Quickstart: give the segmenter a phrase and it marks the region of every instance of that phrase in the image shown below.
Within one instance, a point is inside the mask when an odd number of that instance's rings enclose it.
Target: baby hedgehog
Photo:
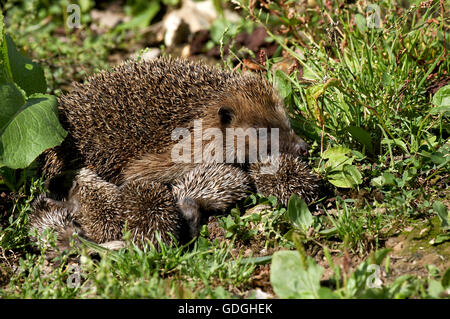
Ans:
[[[84,234],[75,220],[74,212],[76,209],[70,202],[58,201],[48,198],[41,194],[38,198],[33,201],[30,209],[33,212],[30,216],[29,226],[32,231],[31,233],[30,240],[39,244],[38,246],[47,247],[46,256],[50,259],[57,256],[59,251],[70,249],[70,239],[74,233],[84,236]],[[52,230],[56,236],[56,247],[50,246],[50,239],[42,234],[47,230]]]
[[[79,236],[97,243],[107,243],[121,239],[125,224],[135,243],[140,245],[147,240],[157,246],[156,230],[160,234],[162,242],[170,245],[174,238],[178,241],[185,242],[197,235],[200,226],[211,213],[224,213],[234,204],[246,197],[252,187],[249,175],[239,168],[223,164],[201,164],[181,178],[176,180],[172,188],[159,182],[141,181],[130,181],[119,186],[105,181],[89,169],[81,169],[70,192],[68,200],[61,202],[41,197],[33,204],[30,224],[30,228],[36,228],[38,234],[42,234],[46,228],[53,229],[57,235],[57,245],[61,251],[68,248],[71,236],[75,231]]]
[[[318,199],[320,184],[318,177],[313,173],[306,163],[291,154],[280,154],[270,156],[265,159],[250,165],[249,172],[258,193],[266,196],[273,195],[277,197],[283,205],[287,207],[289,199],[292,194],[296,194],[304,200],[307,204],[311,204],[313,201]]]
[[[105,181],[88,169],[82,169],[76,179],[76,184],[71,191],[68,202],[45,201],[53,205],[35,205],[30,226],[37,228],[40,234],[45,227],[56,230],[58,244],[62,250],[67,248],[71,232],[76,231],[79,235],[98,243],[104,243],[122,239],[122,230],[126,223],[134,241],[138,244],[148,240],[157,246],[155,231],[159,233],[163,242],[172,244],[172,235],[178,240],[184,242],[197,235],[200,227],[211,214],[224,213],[250,193],[256,191],[265,196],[276,195],[286,207],[290,194],[296,193],[310,204],[318,195],[318,180],[308,167],[297,158],[289,154],[281,154],[277,156],[274,155],[262,162],[252,164],[248,173],[240,168],[222,164],[202,164],[175,181],[171,188],[158,182],[127,182],[120,187]],[[61,203],[56,209],[55,203]]]

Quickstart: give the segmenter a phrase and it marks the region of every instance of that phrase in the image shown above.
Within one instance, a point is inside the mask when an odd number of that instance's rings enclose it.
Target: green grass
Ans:
[[[266,263],[272,266],[270,280],[277,296],[284,297],[389,298],[441,298],[449,296],[450,272],[443,263],[436,266],[421,264],[422,273],[412,271],[404,265],[394,277],[397,265],[383,249],[389,240],[405,236],[405,244],[413,250],[392,252],[408,258],[418,250],[449,258],[448,210],[449,202],[448,178],[450,169],[448,107],[439,108],[433,103],[436,87],[447,79],[450,71],[448,53],[448,19],[445,27],[439,0],[422,9],[419,5],[406,9],[389,1],[379,1],[382,28],[367,28],[364,17],[365,9],[355,4],[325,6],[318,0],[316,8],[297,8],[294,1],[262,7],[249,8],[248,1],[239,1],[244,22],[232,31],[262,25],[266,28],[271,40],[279,45],[277,52],[261,66],[263,75],[277,86],[291,114],[293,128],[311,144],[309,163],[333,188],[335,200],[330,203],[323,199],[320,214],[312,212],[296,199],[292,199],[288,208],[281,207],[273,197],[249,196],[243,210],[233,209],[230,215],[216,218],[221,238],[210,238],[208,227],[204,226],[200,237],[189,246],[162,247],[161,252],[147,247],[141,250],[129,241],[127,248],[116,252],[99,252],[100,258],[88,254],[88,249],[73,250],[82,256],[79,260],[66,254],[53,264],[45,261],[44,252],[36,253],[29,241],[26,227],[30,202],[42,189],[42,181],[31,172],[25,181],[18,181],[16,198],[0,233],[0,256],[0,273],[9,279],[0,292],[1,298],[215,298],[250,297],[255,286],[253,279]],[[109,66],[108,56],[140,40],[125,38],[126,32],[108,32],[99,36],[87,29],[83,33],[69,32],[64,42],[54,34],[64,20],[60,5],[47,6],[41,1],[34,1],[29,5],[6,6],[8,22],[6,31],[12,35],[17,45],[39,61],[45,70],[50,93],[60,94],[72,80],[81,81],[86,75]],[[248,50],[235,50],[223,60],[224,67],[235,67],[244,57],[259,62],[257,56],[245,56]],[[369,265],[378,265],[384,280],[382,288],[369,288],[366,282],[373,272]],[[301,290],[292,292],[283,278],[305,277],[310,285],[300,284]],[[73,276],[73,262],[79,266],[80,287],[71,288],[66,281]],[[218,42],[234,41],[226,32]],[[81,19],[89,26],[89,16],[87,8]],[[326,281],[319,281],[325,269],[329,270]],[[53,15],[51,22],[42,22],[47,15]],[[298,16],[289,15],[290,9],[298,10]],[[284,267],[291,262],[299,269]],[[420,231],[428,227],[429,231],[424,236]],[[279,250],[291,250],[291,254],[280,253]]]

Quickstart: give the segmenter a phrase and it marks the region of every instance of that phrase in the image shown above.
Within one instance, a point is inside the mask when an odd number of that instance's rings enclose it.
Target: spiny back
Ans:
[[[236,87],[242,80],[241,75],[198,64],[176,59],[164,58],[146,62],[129,62],[121,65],[110,71],[104,71],[90,77],[85,84],[76,84],[74,90],[60,99],[60,119],[71,135],[82,157],[82,161],[91,167],[98,168],[97,173],[107,179],[118,175],[126,163],[131,159],[150,151],[164,152],[171,142],[171,132],[177,127],[186,127],[186,123],[203,116],[209,101],[217,100],[225,88]]]

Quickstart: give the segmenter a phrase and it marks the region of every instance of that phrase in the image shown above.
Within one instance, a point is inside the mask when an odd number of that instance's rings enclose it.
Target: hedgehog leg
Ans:
[[[74,234],[77,234],[83,237],[84,233],[74,219],[74,210],[76,209],[71,203],[67,202],[57,201],[46,197],[42,195],[35,199],[31,205],[32,214],[30,216],[30,221],[29,226],[30,232],[33,228],[37,232],[37,236],[31,236],[31,240],[38,243],[41,248],[46,247],[47,251],[46,257],[50,259],[57,256],[61,252],[70,248],[70,241]],[[47,239],[43,238],[42,234],[46,229],[50,229],[56,233],[56,247],[52,247]]]
[[[177,241],[185,239],[182,231],[184,228],[183,221],[175,204],[173,195],[168,186],[158,182],[147,180],[139,180],[125,183],[120,187],[122,194],[123,201],[126,212],[123,216],[124,220],[127,224],[127,228],[133,237],[134,242],[139,245],[148,240],[158,248],[159,246],[158,239],[156,233],[160,236],[162,242],[169,244],[173,243],[172,235]]]
[[[70,191],[69,196],[69,202],[78,207],[75,213],[75,218],[82,226],[87,236],[96,243],[102,243],[120,239],[123,226],[123,221],[122,214],[125,210],[123,205],[122,196],[118,186],[114,184],[107,182],[98,176],[98,175],[87,168],[83,168],[79,172],[75,180],[74,185]]]
[[[224,213],[237,202],[245,198],[252,187],[252,182],[248,174],[241,169],[230,165],[219,163],[198,164],[194,169],[175,181],[173,188],[174,196],[182,215],[188,224],[191,232],[190,234],[193,238],[197,235],[202,221],[206,220],[210,215]]]

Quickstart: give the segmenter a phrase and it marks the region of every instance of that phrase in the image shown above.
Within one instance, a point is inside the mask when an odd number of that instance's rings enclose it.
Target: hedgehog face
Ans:
[[[239,161],[239,155],[244,156],[246,162],[253,162],[251,156],[253,151],[258,154],[256,160],[271,154],[281,152],[291,154],[295,156],[307,156],[308,145],[295,134],[290,125],[289,119],[282,101],[276,92],[268,83],[257,77],[244,75],[244,81],[240,80],[238,88],[231,86],[216,103],[212,108],[216,123],[221,129],[224,134],[224,144],[227,154],[233,149]],[[245,149],[239,146],[239,138],[245,139]]]

